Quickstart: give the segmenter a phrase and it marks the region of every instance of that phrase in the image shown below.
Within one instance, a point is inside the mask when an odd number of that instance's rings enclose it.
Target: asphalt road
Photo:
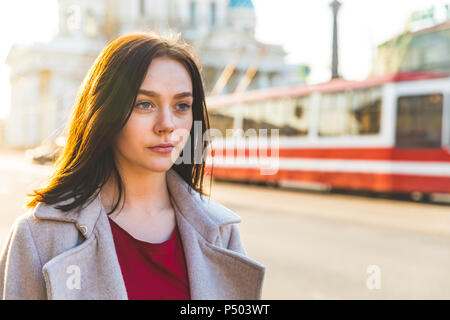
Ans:
[[[450,206],[427,204],[344,195],[294,191],[219,182],[214,182],[210,196],[240,215],[243,220],[240,224],[241,235],[249,256],[267,267],[262,299],[450,299]],[[2,248],[12,222],[16,217],[24,212],[22,206],[25,194],[41,184],[51,172],[51,166],[31,165],[25,161],[22,153],[2,152],[0,156],[0,244]]]
[[[310,193],[295,191],[289,191],[222,183],[214,185],[211,196],[242,216],[243,221],[240,228],[249,256],[266,265],[266,276],[263,294],[263,299],[450,299],[450,206],[444,206],[343,195]]]

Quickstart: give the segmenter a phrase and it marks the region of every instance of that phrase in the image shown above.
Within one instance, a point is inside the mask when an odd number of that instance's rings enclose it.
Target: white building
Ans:
[[[50,43],[36,43],[28,46],[20,45],[13,46],[6,60],[11,69],[11,107],[6,130],[6,144],[16,147],[31,147],[59,133],[65,123],[83,78],[96,57],[108,41],[122,34],[134,31],[156,30],[162,33],[181,32],[182,37],[193,45],[200,57],[207,93],[211,92],[217,80],[226,66],[235,61],[235,69],[221,93],[229,93],[235,90],[248,68],[256,67],[257,71],[249,85],[243,89],[251,89],[292,84],[300,82],[295,65],[287,65],[284,60],[286,54],[280,46],[262,44],[254,38],[255,28],[255,15],[253,3],[249,0],[59,0],[59,32]]]

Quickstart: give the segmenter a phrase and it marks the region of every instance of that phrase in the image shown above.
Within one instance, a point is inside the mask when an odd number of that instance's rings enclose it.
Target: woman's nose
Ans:
[[[167,108],[162,108],[162,110],[158,117],[155,127],[156,132],[159,134],[166,132],[170,133],[171,132],[175,129],[174,123],[172,117],[171,111]]]

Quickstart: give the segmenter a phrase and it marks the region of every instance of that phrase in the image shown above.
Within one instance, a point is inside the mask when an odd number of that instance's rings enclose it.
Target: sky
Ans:
[[[330,80],[331,66],[332,15],[329,6],[330,0],[253,0],[257,19],[256,32],[255,36],[260,42],[281,45],[287,53],[287,62],[291,63],[308,64],[311,68],[311,73],[308,79],[309,84]],[[429,9],[434,6],[438,19],[444,19],[446,4],[450,4],[450,0],[339,0],[342,4],[338,18],[339,56],[339,69],[342,76],[349,79],[363,79],[369,75],[378,45],[402,32],[409,16],[413,11]],[[10,100],[9,69],[4,62],[12,43],[48,42],[57,31],[57,0],[1,0],[0,5],[0,28],[1,32],[0,53],[0,117],[5,117],[9,110]]]

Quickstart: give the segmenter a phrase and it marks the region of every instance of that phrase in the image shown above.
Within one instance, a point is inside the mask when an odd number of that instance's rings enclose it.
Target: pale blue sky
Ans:
[[[331,11],[328,5],[332,0],[253,0],[257,16],[256,38],[264,42],[283,45],[288,54],[288,61],[294,63],[304,63],[311,65],[312,71],[309,81],[312,83],[327,81],[330,75],[331,47]],[[443,19],[445,12],[444,4],[450,4],[450,0],[340,0],[342,4],[339,19],[339,39],[340,43],[339,54],[341,75],[351,79],[362,79],[368,75],[371,69],[372,61],[376,53],[376,46],[403,31],[407,18],[412,11],[423,10],[435,6],[438,19]],[[4,117],[9,109],[9,71],[4,62],[11,44],[17,42],[48,41],[57,30],[57,15],[56,0],[1,0],[0,5],[0,28],[1,32],[0,53],[0,117]]]

